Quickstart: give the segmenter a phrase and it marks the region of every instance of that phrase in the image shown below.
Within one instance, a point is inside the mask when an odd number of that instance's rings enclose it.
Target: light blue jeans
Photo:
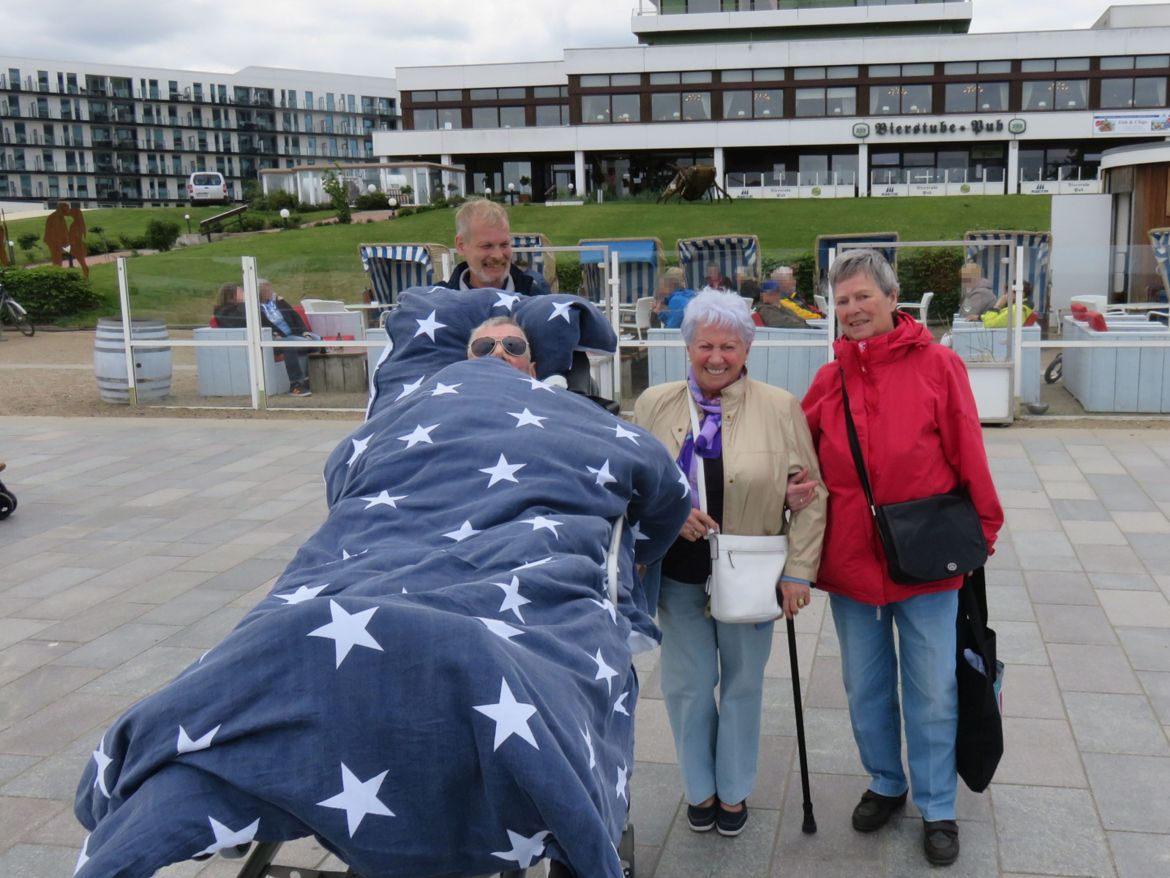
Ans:
[[[958,707],[955,669],[957,590],[920,595],[879,608],[834,594],[829,599],[840,644],[842,669],[853,732],[864,768],[871,776],[870,790],[884,796],[898,796],[908,789],[901,756],[901,727],[904,719],[912,797],[926,821],[954,819],[956,787],[955,746]],[[899,716],[898,674],[901,670],[902,708]],[[895,653],[893,627],[896,621],[899,644]]]
[[[771,650],[773,622],[757,625],[719,623],[705,615],[707,599],[703,586],[678,582],[662,576],[657,619],[662,630],[661,683],[676,748],[686,798],[689,804],[700,804],[715,793],[725,804],[736,804],[746,799],[754,787],[757,771],[764,671]],[[718,706],[714,694],[719,685]]]

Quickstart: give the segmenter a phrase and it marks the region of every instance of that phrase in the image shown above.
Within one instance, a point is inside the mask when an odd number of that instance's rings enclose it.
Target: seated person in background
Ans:
[[[213,313],[216,322],[220,328],[237,328],[244,327],[246,323],[244,303],[244,291],[235,281],[222,284],[219,289]]]
[[[535,377],[536,373],[530,346],[524,331],[516,321],[506,316],[495,316],[487,319],[472,331],[468,345],[468,359],[478,359],[488,357],[495,357],[503,360],[518,370],[531,377]]]
[[[310,331],[302,318],[287,301],[277,295],[271,283],[265,279],[259,279],[258,284],[262,325],[271,329],[274,339],[284,338],[320,340],[320,336]],[[310,348],[298,347],[294,348],[276,348],[275,352],[283,356],[283,360],[290,383],[290,393],[294,396],[311,396],[307,371],[308,357],[311,352]]]
[[[963,319],[971,321],[979,320],[983,313],[998,307],[997,298],[987,279],[982,276],[978,266],[969,260],[960,271],[960,300],[959,311]]]
[[[731,282],[723,274],[718,264],[713,262],[707,264],[705,268],[704,281],[705,286],[716,290],[725,291],[729,291],[733,289]]]
[[[759,306],[761,299],[761,286],[754,278],[748,277],[744,277],[740,279],[737,274],[737,279],[739,279],[739,293],[743,298],[751,300],[751,307],[753,323],[758,326],[764,325],[762,319],[756,310]]]
[[[797,294],[797,285],[794,270],[789,266],[782,265],[773,270],[771,274],[771,280],[775,281],[779,290],[779,304],[790,311],[803,320],[818,318],[824,316],[818,311],[803,301]]]
[[[776,280],[769,279],[760,286],[760,300],[755,309],[754,317],[758,317],[761,325],[771,327],[807,328],[806,320],[798,314],[796,310],[786,305],[779,285]]]
[[[680,328],[687,303],[697,294],[694,290],[685,287],[685,271],[679,267],[671,267],[663,273],[655,299],[653,312],[659,326],[669,328]]]

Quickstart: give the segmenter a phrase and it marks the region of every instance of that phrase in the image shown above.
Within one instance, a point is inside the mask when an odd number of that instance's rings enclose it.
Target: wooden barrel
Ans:
[[[165,340],[169,337],[163,320],[136,319],[131,321],[131,333],[135,346],[133,352],[137,397],[140,402],[159,400],[170,394],[172,375],[172,352],[169,346],[153,347],[138,347],[138,343],[144,341]],[[98,322],[94,351],[94,368],[100,395],[104,401],[115,403],[128,403],[129,398],[123,327],[121,319],[101,318]]]

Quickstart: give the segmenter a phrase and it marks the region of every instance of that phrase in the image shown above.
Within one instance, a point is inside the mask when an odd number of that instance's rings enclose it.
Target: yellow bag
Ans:
[[[988,311],[982,314],[980,318],[986,328],[1004,328],[1015,324],[1015,313],[1013,309],[1018,306],[1010,306],[1002,309]],[[1032,325],[1038,321],[1032,309],[1028,305],[1023,305],[1021,325],[1028,326]]]

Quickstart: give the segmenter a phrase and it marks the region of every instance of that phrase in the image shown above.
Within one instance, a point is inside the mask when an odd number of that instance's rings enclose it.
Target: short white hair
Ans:
[[[699,326],[709,326],[733,330],[737,332],[747,347],[754,341],[755,327],[748,306],[739,294],[726,292],[705,286],[686,306],[681,327],[682,336],[686,345],[691,346]]]

